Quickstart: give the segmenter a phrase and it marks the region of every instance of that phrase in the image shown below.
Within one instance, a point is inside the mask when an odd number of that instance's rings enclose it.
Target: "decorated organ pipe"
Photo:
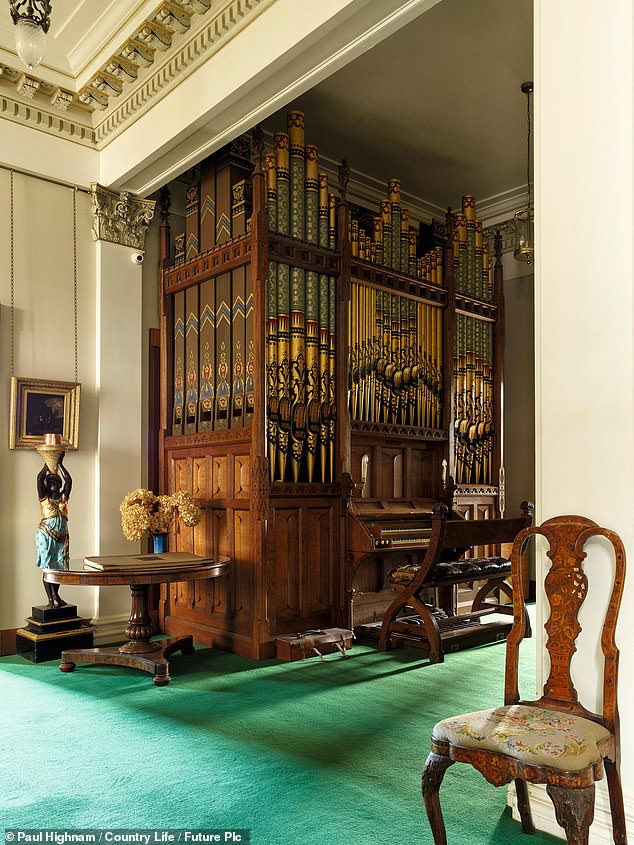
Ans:
[[[401,184],[399,179],[394,178],[389,181],[387,188],[387,197],[380,202],[377,213],[370,218],[358,219],[353,215],[349,223],[349,235],[352,258],[382,266],[439,287],[444,287],[443,248],[439,245],[434,246],[422,254],[418,255],[418,232],[411,225],[410,211],[402,205]]]
[[[267,266],[266,307],[266,364],[265,371],[267,419],[267,454],[269,465],[270,481],[274,480],[277,462],[277,448],[279,409],[279,399],[277,389],[278,327],[277,298],[277,263],[269,259]],[[275,230],[277,226],[277,167],[275,154],[266,154],[264,162],[266,185],[266,207],[267,225],[269,229]]]
[[[353,280],[348,315],[348,385],[349,409],[352,420],[439,429],[441,422],[442,372],[442,308],[409,296],[403,296]]]
[[[172,364],[173,381],[172,400],[172,434],[188,434],[225,428],[242,427],[249,424],[255,400],[254,391],[253,302],[250,268],[243,266],[205,282],[176,292],[173,297]],[[241,136],[202,163],[200,180],[186,189],[186,231],[175,238],[175,263],[196,259],[200,253],[226,240],[246,234],[251,212],[251,196],[249,140]]]
[[[306,447],[307,477],[309,482],[313,482],[318,455],[320,394],[319,379],[319,274],[309,269],[306,273],[306,343],[305,347],[306,389]],[[313,145],[306,145],[305,196],[305,236],[308,243],[319,244],[319,190],[318,149]]]
[[[391,256],[391,261],[389,266],[396,270],[401,270],[401,249],[400,242],[401,220],[400,179],[391,179],[388,184],[388,198],[390,203],[391,217],[391,233],[392,237]]]
[[[454,439],[456,479],[457,484],[494,484],[492,476],[492,456],[494,432],[493,379],[494,368],[493,351],[493,323],[469,315],[457,314],[454,355]]]
[[[271,481],[332,481],[334,477],[335,419],[335,279],[326,274],[277,261],[269,262],[266,330],[267,445]],[[304,143],[304,114],[293,110],[288,116],[287,125],[288,133],[275,134],[275,156],[264,158],[267,181],[267,219],[270,230],[322,247],[334,249],[336,241],[334,197],[329,196],[327,175],[319,172],[318,149],[313,145]]]
[[[477,220],[475,198],[471,195],[465,195],[462,200],[462,210],[453,216],[452,226],[453,232],[452,244],[454,260],[454,278],[457,291],[480,301],[493,302],[495,297],[493,281],[493,269],[489,247],[484,239],[481,221]]]
[[[319,367],[318,371],[319,381],[319,443],[320,465],[320,479],[323,484],[326,480],[328,475],[328,464],[330,448],[329,410],[330,394],[329,331],[329,276],[320,272],[318,280],[318,329]],[[319,173],[319,217],[318,242],[320,247],[327,247],[329,243],[330,214],[329,209],[328,178],[326,173]]]
[[[285,480],[289,453],[291,423],[290,360],[290,269],[287,264],[277,263],[277,330],[278,348],[276,385],[278,417],[277,422],[277,452],[278,464],[274,478]],[[290,193],[289,170],[289,136],[285,133],[276,133],[275,140],[277,183],[277,223],[276,230],[282,234],[290,234]]]
[[[328,436],[328,481],[334,480],[335,439],[336,431],[336,381],[335,377],[336,361],[336,285],[334,277],[328,276],[328,361],[329,365],[328,376],[328,409],[327,414]],[[336,249],[336,200],[334,194],[329,194],[329,216],[328,245],[330,249]]]
[[[291,266],[290,271],[291,288],[290,299],[290,365],[291,421],[290,433],[291,439],[291,451],[292,477],[295,482],[299,481],[301,464],[304,453],[306,436],[306,272],[302,268]],[[289,149],[290,153],[290,207],[291,235],[295,238],[305,240],[305,160],[304,135],[304,116],[302,112],[295,111],[288,114]]]

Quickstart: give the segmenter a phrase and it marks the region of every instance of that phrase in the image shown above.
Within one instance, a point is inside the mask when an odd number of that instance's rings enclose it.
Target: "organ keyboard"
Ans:
[[[435,499],[364,499],[352,498],[346,517],[346,544],[347,552],[346,581],[348,616],[347,623],[350,627],[379,619],[394,597],[389,581],[389,573],[399,566],[409,564],[420,564],[429,545],[432,529],[432,516]],[[458,514],[451,513],[457,519],[461,519]]]

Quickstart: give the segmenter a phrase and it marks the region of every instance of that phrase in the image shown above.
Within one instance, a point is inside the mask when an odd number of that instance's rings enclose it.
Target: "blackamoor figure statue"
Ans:
[[[37,477],[37,487],[41,513],[41,519],[35,535],[37,555],[36,565],[41,569],[63,570],[68,568],[69,556],[68,505],[72,484],[71,476],[63,465],[64,451],[59,456],[57,472],[53,474],[45,464]],[[59,597],[59,585],[43,581],[48,600],[48,608],[60,607],[68,604]]]

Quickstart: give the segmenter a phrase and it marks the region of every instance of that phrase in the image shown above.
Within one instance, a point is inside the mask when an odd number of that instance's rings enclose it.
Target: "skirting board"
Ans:
[[[565,840],[563,829],[559,826],[555,818],[553,805],[543,785],[535,785],[529,784],[528,788],[533,820],[537,830],[547,833]],[[590,830],[589,845],[613,845],[611,816],[607,788],[604,780],[596,783],[596,792],[594,820]],[[625,794],[624,801],[627,832],[630,839],[634,836],[634,796]],[[511,783],[507,795],[507,803],[512,809],[513,818],[519,823],[520,819],[517,807],[515,788]]]
[[[0,657],[16,654],[16,629],[6,629],[0,631]]]
[[[125,640],[125,632],[128,622],[128,616],[119,615],[92,618],[91,624],[94,629],[94,640],[95,646],[99,646],[115,642],[120,642]]]

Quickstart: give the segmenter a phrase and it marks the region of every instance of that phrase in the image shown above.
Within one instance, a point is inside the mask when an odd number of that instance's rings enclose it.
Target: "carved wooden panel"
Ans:
[[[378,496],[384,498],[398,498],[403,497],[403,456],[402,449],[396,448],[382,448],[379,453],[378,457],[379,461],[379,483]]]
[[[234,590],[234,614],[236,621],[248,622],[253,617],[255,598],[255,573],[251,557],[251,518],[248,510],[233,510],[233,531],[232,570],[234,574],[233,584]]]
[[[197,498],[210,498],[209,483],[209,460],[207,457],[193,458],[192,495]]]
[[[334,541],[335,528],[333,507],[307,508],[304,514],[303,535],[303,586],[304,598],[303,605],[304,613],[309,615],[327,612],[332,607],[334,598],[333,581]]]
[[[362,467],[365,455],[367,463],[366,482],[362,492],[360,488],[353,495],[365,498],[426,498],[433,488],[440,471],[437,465],[437,456],[426,448],[419,449],[409,445],[389,447],[368,441],[361,443],[353,443],[351,450],[351,473],[354,483],[360,486],[363,474]]]
[[[226,577],[206,581],[175,584],[170,589],[171,600],[169,613],[203,625],[207,624],[215,628],[229,627],[237,632],[246,632],[252,614],[254,578],[250,561],[251,525],[248,508],[237,510],[231,507],[225,508],[226,500],[232,498],[234,492],[244,499],[248,496],[248,456],[228,454],[219,455],[198,454],[174,457],[169,463],[169,490],[184,489],[192,493],[202,504],[201,522],[195,528],[188,528],[180,522],[172,537],[172,548],[181,551],[192,551],[198,554],[216,554],[230,557],[233,564]]]
[[[410,449],[409,462],[408,483],[405,495],[412,498],[424,498],[429,495],[429,491],[434,489],[434,479],[438,477],[435,467],[436,463],[434,454],[429,452],[415,449]]]
[[[232,562],[227,577],[197,583],[172,585],[169,589],[166,627],[168,632],[181,630],[189,624],[201,642],[214,642],[246,654],[263,655],[272,654],[274,638],[277,634],[335,625],[339,592],[339,534],[342,503],[339,490],[323,488],[317,496],[314,486],[304,492],[291,484],[270,499],[265,569],[258,573],[253,550],[254,532],[251,491],[252,483],[251,462],[244,443],[237,443],[228,449],[225,444],[199,446],[167,452],[168,486],[170,490],[186,489],[195,494],[203,511],[200,524],[192,530],[183,526],[172,536],[172,548],[228,556]],[[259,605],[268,607],[270,641],[259,643],[251,641]],[[397,464],[403,461],[401,448],[396,448]]]
[[[248,455],[236,455],[234,462],[234,485],[233,494],[234,498],[248,498],[250,494],[250,461]]]
[[[230,586],[233,580],[232,572],[228,578],[212,579],[201,584],[201,607],[212,614],[227,615],[231,612],[229,600]],[[229,556],[229,538],[227,522],[227,510],[220,508],[211,508],[206,511],[208,544],[212,554],[223,556]]]
[[[272,598],[274,633],[296,631],[332,624],[339,561],[338,542],[339,501],[307,500],[286,500],[275,502],[271,510],[269,552],[273,569],[273,593]]]
[[[224,455],[221,456],[215,456],[211,457],[212,467],[212,481],[210,494],[210,498],[215,499],[227,499],[227,471],[228,457]]]
[[[297,617],[300,612],[300,565],[303,553],[303,541],[301,519],[301,507],[275,508],[274,522],[271,551],[274,555],[273,569],[274,573],[274,600],[275,616],[278,621],[290,617]]]
[[[192,466],[193,462],[191,457],[187,457],[174,460],[173,473],[173,490],[183,490],[192,491]]]

